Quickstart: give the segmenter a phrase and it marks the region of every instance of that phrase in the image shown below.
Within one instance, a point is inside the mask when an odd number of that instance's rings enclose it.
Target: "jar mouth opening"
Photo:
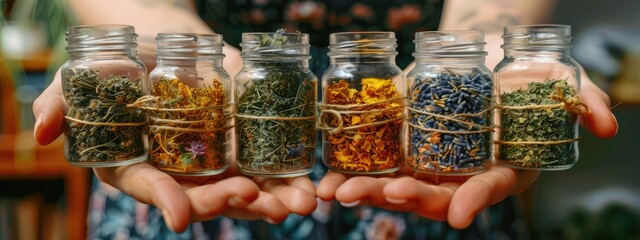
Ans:
[[[304,33],[295,32],[287,32],[283,29],[281,29],[275,32],[258,32],[242,33],[242,42],[240,45],[242,49],[241,57],[263,56],[272,57],[308,57],[310,48],[309,39],[309,35]]]
[[[395,40],[395,33],[386,31],[363,31],[359,32],[343,32],[331,33],[329,37],[330,37],[330,45],[331,45],[345,41],[351,41],[367,39],[391,39]]]
[[[101,51],[121,51],[132,50],[137,47],[136,39],[138,35],[136,34],[133,26],[113,24],[107,24],[105,25],[85,25],[69,27],[65,33],[68,44],[65,49],[70,53],[80,52]]]
[[[570,25],[545,24],[540,25],[522,25],[506,27],[502,36],[504,43],[501,47],[505,49],[564,49],[572,47],[571,42],[572,39]]]
[[[483,51],[486,44],[483,32],[479,31],[457,30],[449,30],[447,31],[431,31],[419,32],[415,34],[415,51],[413,55],[415,57],[429,56],[438,57],[482,57],[487,55],[487,51]]]
[[[395,33],[391,32],[343,32],[339,33],[334,33],[330,34],[330,42],[328,55],[331,56],[358,55],[381,56],[393,56],[397,55],[396,46],[397,48]]]
[[[200,56],[209,57],[223,57],[223,48],[224,44],[221,35],[217,34],[205,34],[183,33],[159,33],[156,38],[157,48],[157,57],[170,59],[191,58],[195,58]]]

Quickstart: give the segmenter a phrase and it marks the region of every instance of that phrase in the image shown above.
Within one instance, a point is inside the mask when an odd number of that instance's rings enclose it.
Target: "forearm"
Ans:
[[[213,30],[200,19],[196,12],[192,1],[184,0],[119,0],[101,1],[69,0],[69,5],[70,9],[76,16],[80,24],[125,24],[134,26],[138,35],[139,51],[140,57],[150,70],[155,64],[155,37],[157,33],[166,32],[197,33],[213,33]],[[237,49],[229,46],[225,46],[224,52],[227,56],[224,62],[225,67],[233,76],[239,69],[239,53]]]
[[[485,32],[485,39],[487,43],[486,49],[489,53],[485,64],[492,70],[503,57],[503,52],[500,47],[503,42],[501,38],[504,27],[516,25],[544,23],[548,17],[555,1],[553,0],[540,0],[536,1],[524,0],[514,0],[510,1],[500,0],[446,0],[443,15],[440,26],[440,30],[479,30]]]

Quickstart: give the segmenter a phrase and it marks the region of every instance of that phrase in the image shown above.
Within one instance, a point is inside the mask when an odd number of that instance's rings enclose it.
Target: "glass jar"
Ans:
[[[64,109],[65,118],[64,133],[66,138],[65,154],[69,163],[84,167],[109,167],[130,164],[146,160],[147,156],[144,137],[146,118],[141,110],[129,105],[143,95],[143,82],[146,78],[146,68],[137,55],[137,37],[132,26],[120,25],[96,25],[94,26],[80,26],[68,28],[66,33],[68,60],[61,68],[62,78],[62,92],[68,108]]]
[[[505,28],[503,38],[504,59],[494,69],[494,77],[497,83],[495,90],[498,105],[497,114],[498,123],[495,155],[498,161],[510,167],[526,169],[560,170],[571,168],[578,159],[578,117],[589,110],[577,99],[580,88],[580,68],[570,55],[571,41],[570,26],[562,25],[530,25],[528,26],[514,26]]]
[[[222,67],[223,55],[223,40],[221,35],[169,33],[161,33],[156,37],[157,45],[157,65],[150,73],[147,93],[152,97],[145,99],[144,109],[148,110],[149,120],[149,162],[157,168],[172,175],[212,175],[220,173],[228,168],[233,134],[233,104],[231,82],[229,75]]]
[[[240,171],[249,175],[271,177],[290,177],[308,174],[314,168],[316,161],[315,149],[316,143],[315,119],[317,88],[317,78],[309,68],[309,38],[307,34],[278,32],[274,33],[243,33],[242,38],[242,50],[241,57],[245,63],[235,79],[236,121],[237,154],[236,159]]]
[[[376,174],[392,172],[398,170],[404,162],[401,133],[402,129],[404,100],[404,76],[402,71],[395,63],[397,41],[393,32],[346,32],[331,34],[329,47],[330,65],[323,76],[322,95],[323,102],[320,106],[319,127],[324,130],[322,143],[323,161],[331,170],[347,173],[368,174]]]
[[[492,135],[492,94],[493,86],[491,72],[485,65],[485,57],[487,53],[484,49],[484,34],[479,31],[432,31],[416,33],[416,49],[414,54],[416,65],[407,75],[408,96],[407,111],[407,162],[415,171],[445,175],[470,175],[485,171],[491,165]]]

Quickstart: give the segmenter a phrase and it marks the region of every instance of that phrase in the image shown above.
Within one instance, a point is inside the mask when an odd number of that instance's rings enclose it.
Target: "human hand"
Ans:
[[[501,165],[494,165],[487,171],[471,177],[447,177],[415,173],[406,167],[394,174],[382,177],[358,176],[354,177],[330,171],[321,181],[317,189],[318,196],[324,200],[336,199],[345,206],[369,205],[397,211],[411,211],[421,216],[440,221],[446,221],[455,228],[464,228],[470,225],[476,214],[488,206],[501,201],[510,195],[519,193],[527,189],[538,177],[540,171],[529,171],[512,169]],[[582,90],[580,94],[581,100],[590,109],[589,113],[581,117],[582,126],[596,136],[602,138],[611,138],[617,133],[618,126],[615,117],[610,110],[610,99],[603,91],[598,88],[584,75]]]
[[[248,178],[240,174],[232,163],[230,169],[221,175],[210,177],[173,177],[161,171],[146,163],[138,163],[133,165],[109,168],[95,168],[94,172],[100,180],[117,188],[141,202],[151,204],[162,210],[167,226],[177,232],[184,231],[190,222],[206,220],[221,215],[245,219],[255,219],[262,218],[269,222],[276,223],[283,221],[291,212],[303,215],[309,214],[314,210],[317,203],[315,197],[315,187],[307,177],[302,177],[283,179]],[[34,137],[39,144],[46,145],[52,142],[61,135],[63,125],[65,102],[62,95],[60,72],[58,72],[51,85],[34,101],[33,110],[36,121],[34,128]]]
[[[238,172],[235,164],[231,165],[229,169],[220,175],[209,177],[173,177],[146,163],[138,163],[132,165],[113,168],[94,168],[95,175],[102,181],[117,188],[141,202],[151,204],[162,210],[165,221],[171,229],[178,232],[184,231],[189,223],[193,222],[209,220],[221,215],[239,219],[262,219],[270,223],[280,223],[291,213],[302,215],[310,214],[315,208],[316,203],[314,186],[308,177],[301,177],[282,179],[248,178]]]
[[[448,221],[451,226],[458,228],[463,228],[468,226],[475,215],[483,209],[490,205],[498,202],[509,196],[523,191],[537,179],[540,171],[530,171],[516,170],[500,165],[495,165],[483,173],[470,177],[439,176],[421,173],[415,173],[407,166],[392,176],[379,177],[361,176],[350,177],[341,173],[330,172],[323,178],[318,187],[317,194],[321,199],[326,200],[336,199],[344,206],[349,207],[366,205],[378,207],[394,211],[413,212],[421,216],[438,221]]]

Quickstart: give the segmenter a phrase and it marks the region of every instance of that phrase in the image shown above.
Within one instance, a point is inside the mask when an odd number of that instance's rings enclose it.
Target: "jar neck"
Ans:
[[[189,67],[194,66],[221,67],[224,56],[223,52],[223,43],[222,36],[218,34],[199,34],[177,33],[161,33],[156,36],[157,50],[156,57],[158,66],[176,66]]]
[[[242,42],[240,45],[242,48],[241,57],[246,65],[281,65],[285,66],[292,65],[305,65],[304,62],[308,67],[308,61],[310,58],[309,51],[310,47],[308,34],[298,33],[288,33],[281,29],[273,33],[255,32],[242,34]]]
[[[329,57],[332,64],[347,63],[352,63],[356,62],[361,63],[395,63],[395,56],[397,55],[395,33],[391,32],[347,32],[343,33],[334,33],[330,35]]]
[[[218,68],[222,68],[223,61],[223,57],[214,57],[216,58],[208,57],[200,57],[196,58],[157,58],[157,67],[170,67],[174,66],[179,67],[204,68],[209,68],[213,67]]]
[[[431,31],[419,32],[415,34],[415,42],[416,49],[413,55],[416,60],[416,64],[455,65],[484,65],[487,53],[484,49],[485,44],[483,31],[462,31],[454,30],[452,31]]]
[[[548,48],[544,49],[538,48],[528,48],[525,47],[521,48],[513,48],[504,50],[504,56],[507,58],[530,57],[540,57],[559,58],[570,57],[570,48]]]
[[[117,51],[111,50],[97,49],[95,50],[86,50],[79,52],[68,52],[69,59],[71,60],[88,59],[86,58],[97,59],[110,59],[127,58],[131,59],[138,58],[137,49],[132,49]]]
[[[378,63],[395,64],[395,55],[389,56],[360,55],[356,54],[351,55],[346,54],[340,55],[330,56],[330,64],[334,64],[355,63],[364,63],[373,64]]]
[[[501,47],[504,49],[504,54],[506,58],[525,57],[541,57],[560,58],[569,56],[571,47],[571,30],[569,25],[542,25],[529,25],[513,26],[505,28],[503,37],[504,43]]]
[[[265,68],[269,67],[274,68],[304,68],[306,69],[309,68],[310,57],[298,58],[243,58],[243,68]]]
[[[136,42],[137,36],[132,26],[124,25],[95,25],[91,26],[80,26],[67,28],[66,39],[68,43],[66,49],[70,59],[92,58],[97,59],[122,58],[126,57],[131,58],[137,58],[137,44]]]
[[[457,56],[439,56],[428,55],[424,56],[416,56],[415,59],[416,64],[421,65],[474,65],[476,66],[485,65],[485,61],[486,57],[484,55],[478,56],[463,56],[465,57]]]

